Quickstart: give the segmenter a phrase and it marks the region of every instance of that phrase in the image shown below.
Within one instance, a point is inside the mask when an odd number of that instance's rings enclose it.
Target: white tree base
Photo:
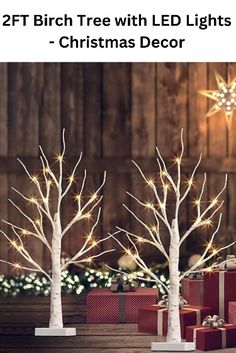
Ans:
[[[46,327],[46,328],[41,327],[39,328],[35,328],[35,336],[75,336],[76,334],[76,328],[50,328]]]
[[[152,342],[151,346],[151,350],[154,351],[177,351],[182,352],[189,351],[193,351],[196,349],[196,345],[195,342],[182,342],[178,343],[170,342]]]

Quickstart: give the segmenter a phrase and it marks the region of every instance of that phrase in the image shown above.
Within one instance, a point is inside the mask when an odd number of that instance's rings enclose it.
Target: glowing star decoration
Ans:
[[[200,91],[200,95],[201,94],[215,101],[215,103],[210,109],[207,113],[207,117],[209,117],[221,110],[224,110],[227,121],[228,122],[229,122],[233,114],[233,112],[236,108],[236,76],[230,83],[226,83],[224,79],[218,74],[215,74],[216,79],[218,87],[218,90],[210,90]]]

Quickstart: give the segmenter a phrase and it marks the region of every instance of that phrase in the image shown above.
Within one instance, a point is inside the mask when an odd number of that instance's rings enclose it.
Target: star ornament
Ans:
[[[226,83],[224,79],[218,74],[215,75],[217,83],[218,89],[219,90],[208,90],[200,91],[200,95],[201,94],[215,101],[214,105],[213,105],[207,113],[206,116],[209,117],[221,110],[224,110],[227,123],[229,123],[233,115],[233,113],[236,108],[236,76],[230,83]]]

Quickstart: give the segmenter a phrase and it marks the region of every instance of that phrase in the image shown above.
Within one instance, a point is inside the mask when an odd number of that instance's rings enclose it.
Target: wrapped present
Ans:
[[[147,306],[139,309],[138,318],[138,328],[139,332],[156,334],[159,335],[164,336],[167,334],[168,318],[168,311],[166,307],[162,307],[158,305],[153,305],[151,306]],[[186,327],[189,326],[196,325],[196,324],[200,325],[203,319],[206,315],[210,315],[214,312],[211,308],[207,307],[187,305],[179,309],[180,310],[181,337],[185,339]]]
[[[126,278],[126,280],[123,275],[119,274],[113,277],[111,281],[111,285],[110,290],[113,292],[123,292],[136,291],[138,287],[138,284],[135,280],[131,281]]]
[[[236,325],[236,301],[231,301],[233,302],[229,302],[228,307],[229,323]]]
[[[216,271],[206,272],[204,276],[204,305],[212,307],[214,309],[214,313],[216,313],[226,321],[228,322],[228,305],[230,301],[236,301],[236,271],[224,271],[214,270]]]
[[[91,324],[106,323],[106,324],[113,323],[136,323],[138,320],[138,309],[143,306],[148,305],[152,305],[157,303],[158,295],[158,290],[155,288],[139,288],[135,291],[125,292],[112,292],[111,290],[104,288],[99,289],[93,289],[88,293],[87,298],[87,323]]]
[[[204,304],[204,283],[203,276],[194,276],[192,277],[184,278],[181,283],[182,287],[181,288],[181,293],[183,297],[187,300],[189,304],[194,305],[203,306]]]
[[[225,324],[224,320],[221,319],[216,315],[212,316],[209,316],[204,319],[202,325],[188,326],[186,329],[186,341],[189,342],[196,341],[196,347],[198,350],[209,351],[207,350],[221,349],[233,347],[236,345],[236,326],[229,324]]]

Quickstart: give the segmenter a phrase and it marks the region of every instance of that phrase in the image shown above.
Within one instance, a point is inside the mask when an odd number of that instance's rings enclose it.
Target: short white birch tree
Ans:
[[[8,261],[2,259],[1,262],[14,266],[17,269],[40,272],[47,277],[50,282],[51,293],[50,304],[50,315],[49,328],[63,328],[63,321],[61,295],[61,273],[71,264],[76,264],[85,262],[90,263],[95,258],[113,250],[107,250],[91,255],[91,252],[102,242],[109,238],[110,236],[96,240],[94,236],[94,231],[99,222],[101,210],[100,206],[102,197],[99,193],[105,183],[106,173],[104,173],[103,181],[94,194],[84,201],[83,194],[86,182],[87,173],[85,169],[79,192],[74,196],[77,206],[75,213],[64,228],[62,226],[62,202],[66,195],[70,192],[72,185],[75,181],[75,175],[82,157],[82,152],[70,176],[65,179],[63,167],[65,152],[65,130],[63,130],[62,137],[62,153],[56,157],[58,164],[58,170],[54,172],[41,146],[39,146],[40,152],[40,158],[42,166],[42,179],[35,175],[32,175],[22,161],[18,159],[30,180],[34,185],[38,196],[27,196],[17,189],[12,188],[24,201],[33,205],[38,213],[38,217],[36,221],[19,207],[13,200],[9,199],[10,202],[26,220],[29,225],[28,230],[10,221],[4,221],[13,233],[14,239],[5,232],[1,230],[0,232],[22,257],[28,266],[22,266],[21,264]],[[62,244],[62,240],[66,234],[74,224],[83,220],[92,218],[92,214],[94,217],[91,228],[83,243],[82,247],[74,254],[72,258],[62,265],[61,260]],[[51,259],[51,269],[48,273],[39,263],[37,263],[24,244],[24,235],[30,236],[36,238],[44,244],[50,253]],[[46,221],[50,224],[51,228],[45,227]],[[56,201],[56,205],[51,202],[55,196]],[[96,210],[96,217],[94,214]]]
[[[205,267],[207,262],[220,252],[233,245],[234,242],[218,249],[214,244],[215,237],[219,230],[222,216],[220,212],[216,226],[204,251],[199,260],[190,268],[184,273],[180,275],[179,266],[180,248],[184,241],[198,228],[211,224],[213,218],[221,208],[224,201],[219,199],[226,187],[227,183],[227,176],[226,174],[224,185],[217,195],[206,204],[202,202],[204,192],[206,183],[206,174],[205,172],[199,196],[194,202],[196,209],[196,218],[188,229],[181,234],[179,219],[181,205],[189,194],[193,185],[196,172],[202,158],[201,154],[189,180],[188,180],[183,189],[182,183],[184,176],[181,171],[181,166],[184,152],[183,133],[181,129],[181,154],[175,158],[175,163],[177,167],[177,176],[173,177],[168,170],[165,162],[158,148],[157,149],[157,161],[161,188],[158,188],[154,180],[148,179],[137,164],[133,162],[137,168],[145,182],[150,188],[153,193],[154,202],[146,202],[142,201],[128,191],[128,195],[140,205],[150,210],[153,214],[156,224],[151,226],[145,223],[143,219],[128,207],[124,205],[127,210],[142,226],[148,236],[141,236],[123,228],[117,227],[118,230],[111,235],[126,253],[130,255],[137,264],[139,268],[149,276],[151,280],[163,286],[168,294],[168,325],[167,342],[177,343],[181,342],[180,321],[179,317],[180,283],[183,278],[201,268],[201,271],[211,271],[216,265]],[[168,287],[160,280],[156,274],[152,272],[142,257],[138,244],[146,244],[153,247],[159,252],[163,254],[169,264],[169,275],[170,285]],[[174,216],[170,219],[167,208],[168,194],[172,190],[175,196],[174,205]],[[169,250],[164,246],[160,231],[160,221],[166,227],[169,235]],[[129,241],[129,248],[125,247],[120,237],[120,233],[123,233]],[[118,273],[123,271],[116,270]]]

